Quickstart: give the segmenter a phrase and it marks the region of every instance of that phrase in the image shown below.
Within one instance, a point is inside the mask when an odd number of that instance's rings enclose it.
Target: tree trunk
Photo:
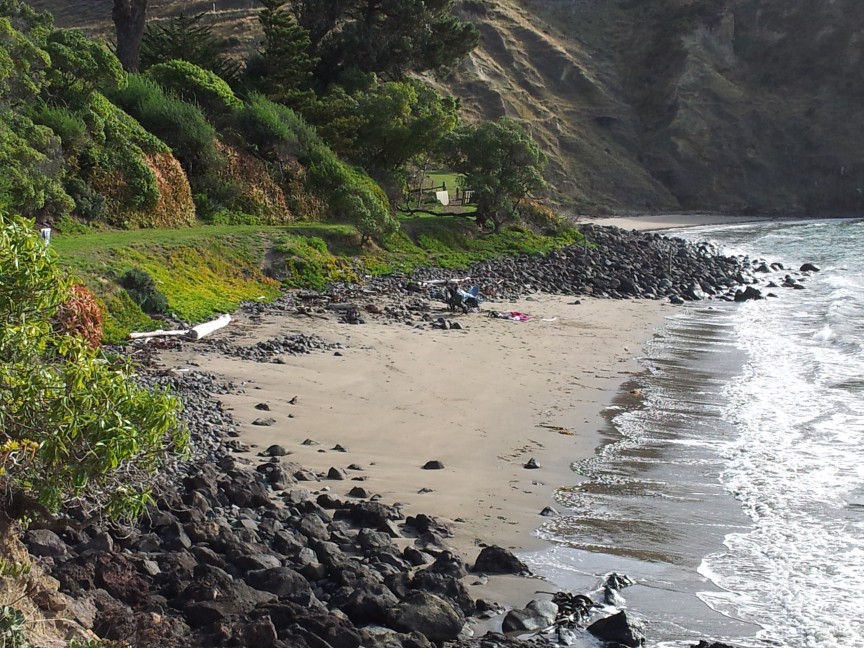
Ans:
[[[148,0],[114,0],[113,4],[112,17],[116,30],[116,54],[126,72],[138,72],[141,44],[145,26]]]

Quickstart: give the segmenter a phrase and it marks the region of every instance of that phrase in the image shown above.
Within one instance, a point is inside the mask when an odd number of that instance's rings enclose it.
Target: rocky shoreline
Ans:
[[[22,537],[31,555],[59,584],[64,597],[53,597],[45,605],[101,637],[140,646],[254,646],[265,648],[425,647],[446,642],[491,647],[515,641],[497,632],[472,638],[474,622],[501,612],[495,601],[473,600],[466,584],[494,573],[525,574],[528,569],[506,549],[484,546],[477,556],[459,556],[448,547],[449,527],[436,518],[379,501],[364,490],[359,466],[317,474],[285,458],[288,453],[278,445],[266,448],[256,466],[234,456],[245,449],[231,414],[221,406],[217,395],[243,389],[203,372],[175,373],[146,368],[150,346],[143,356],[142,381],[168,387],[182,398],[192,439],[193,459],[168,468],[156,490],[157,505],[132,529],[67,518],[48,524],[34,524]],[[710,298],[740,301],[747,285],[752,299],[763,296],[754,287],[764,270],[760,261],[720,256],[710,247],[656,235],[586,225],[593,246],[571,248],[543,255],[478,263],[466,272],[485,294],[501,299],[537,292],[599,297],[686,300]],[[352,325],[370,319],[434,328],[439,324],[428,304],[440,298],[440,287],[422,282],[451,276],[450,272],[428,269],[407,277],[376,278],[361,286],[334,286],[325,294],[294,293],[271,304],[249,304],[243,308],[252,318],[287,313],[316,317],[337,317]],[[640,646],[646,641],[634,619],[599,600],[560,594],[556,600],[536,600],[504,617],[504,629],[530,635],[529,642],[577,644],[590,633],[612,646]],[[294,336],[243,347],[222,339],[203,343],[206,351],[269,363],[286,353],[340,353],[340,347],[311,336]],[[347,497],[336,497],[327,484],[355,479],[359,482]],[[626,584],[623,579],[606,583],[613,591]],[[789,288],[801,281],[790,276]]]

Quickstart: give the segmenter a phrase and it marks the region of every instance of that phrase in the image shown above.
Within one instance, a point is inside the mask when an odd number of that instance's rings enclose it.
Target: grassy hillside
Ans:
[[[106,337],[110,342],[122,340],[130,330],[150,330],[159,326],[159,322],[144,314],[118,282],[129,269],[142,269],[155,279],[157,288],[167,297],[170,315],[195,323],[218,313],[231,311],[244,301],[271,300],[284,288],[297,287],[321,288],[336,280],[358,280],[362,275],[407,272],[422,266],[461,268],[475,261],[500,255],[543,252],[580,240],[577,230],[564,229],[557,235],[543,236],[521,228],[505,229],[496,234],[481,236],[472,221],[452,216],[427,216],[404,220],[402,231],[383,247],[361,243],[359,234],[348,225],[310,223],[276,227],[246,226],[206,226],[176,230],[90,231],[57,235],[51,239],[62,266],[85,283],[103,302],[107,310]]]

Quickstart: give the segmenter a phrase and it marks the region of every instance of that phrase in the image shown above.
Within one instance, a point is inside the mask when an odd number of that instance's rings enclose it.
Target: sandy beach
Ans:
[[[387,503],[402,503],[405,515],[430,514],[450,523],[454,533],[448,544],[472,562],[483,544],[496,544],[516,550],[539,549],[545,543],[531,534],[544,519],[539,513],[546,506],[554,506],[554,489],[575,483],[571,463],[594,453],[603,410],[630,375],[640,370],[637,361],[643,343],[673,306],[647,300],[604,300],[540,295],[515,302],[484,304],[484,312],[455,316],[463,330],[430,330],[368,318],[365,325],[348,325],[331,316],[323,319],[292,315],[266,316],[262,322],[253,322],[242,316],[213,337],[225,336],[241,346],[292,333],[314,334],[331,343],[340,342],[345,349],[281,358],[282,364],[245,361],[214,354],[193,345],[162,357],[174,369],[194,368],[213,372],[243,387],[243,393],[218,397],[240,424],[241,440],[253,447],[245,456],[256,465],[264,460],[256,454],[272,444],[281,444],[292,454],[284,458],[323,474],[333,467],[346,470],[346,480],[325,479],[299,485],[344,498],[352,487],[361,486]],[[472,594],[523,606],[535,588],[536,582],[499,578]],[[528,322],[489,318],[491,310],[528,313]],[[424,470],[422,466],[433,459],[442,462],[443,470]],[[276,421],[270,426],[252,425],[263,415]],[[269,413],[255,409],[261,402],[270,407]],[[540,468],[523,467],[532,458]]]
[[[620,216],[589,218],[584,221],[601,225],[614,226],[629,230],[656,230],[726,224],[741,224],[773,220],[767,217],[726,215],[722,214],[673,214],[659,214],[628,216]]]

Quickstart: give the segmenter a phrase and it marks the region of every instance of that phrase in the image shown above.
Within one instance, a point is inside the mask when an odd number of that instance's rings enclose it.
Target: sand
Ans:
[[[660,302],[608,300],[539,296],[511,303],[484,303],[484,312],[453,316],[465,329],[447,331],[416,328],[367,317],[367,324],[354,325],[296,315],[267,316],[262,323],[241,317],[217,334],[243,345],[297,331],[345,345],[340,357],[329,351],[299,356],[283,355],[284,364],[244,362],[187,345],[183,351],[163,354],[163,360],[176,369],[195,368],[215,373],[243,386],[243,393],[218,396],[240,424],[241,440],[254,446],[245,456],[256,464],[263,461],[256,453],[276,443],[293,453],[286,457],[320,473],[354,464],[363,470],[347,470],[349,480],[324,480],[301,485],[343,497],[356,485],[381,496],[384,503],[401,503],[406,516],[426,512],[450,523],[455,534],[447,543],[472,563],[483,544],[495,544],[517,550],[536,550],[546,545],[533,533],[545,519],[538,514],[547,505],[554,506],[554,489],[577,483],[570,463],[594,454],[603,422],[601,413],[629,377],[636,372],[643,342],[674,307]],[[505,603],[525,605],[538,583],[498,578],[471,593]],[[525,312],[532,318],[525,322],[490,318],[489,310]],[[443,462],[443,470],[425,470],[420,468],[430,459]],[[261,415],[277,420],[271,427],[251,425]],[[540,469],[525,469],[524,464],[533,457]],[[269,413],[254,408],[266,402]],[[339,443],[347,452],[332,450]],[[302,445],[309,438],[317,445]]]
[[[654,214],[650,215],[644,215],[605,217],[579,219],[579,222],[592,222],[600,225],[615,226],[629,230],[655,230],[725,224],[741,224],[768,221],[773,219],[768,217],[744,216],[738,216],[718,214]]]

